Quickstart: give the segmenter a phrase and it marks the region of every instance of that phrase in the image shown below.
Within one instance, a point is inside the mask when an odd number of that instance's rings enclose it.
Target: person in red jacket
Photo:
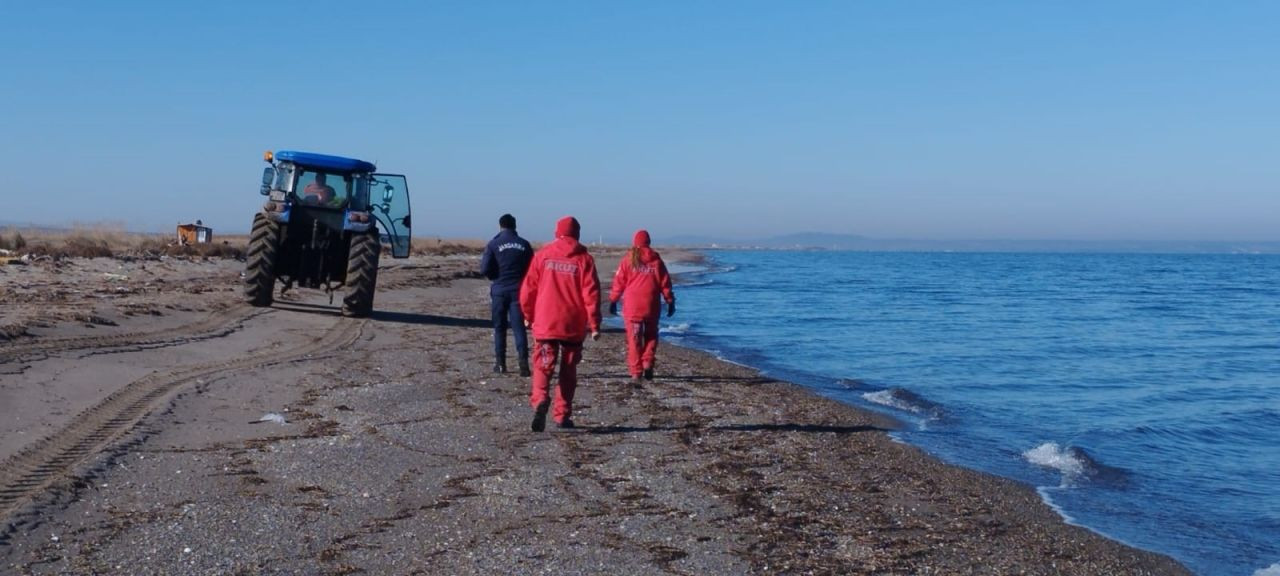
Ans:
[[[624,301],[623,316],[626,326],[628,367],[633,381],[639,381],[641,375],[648,380],[652,380],[658,339],[658,325],[661,299],[666,301],[668,318],[675,313],[675,299],[669,273],[660,255],[650,247],[650,237],[647,231],[639,230],[634,235],[632,248],[623,258],[614,276],[610,293],[610,314],[617,315],[617,303],[620,298]]]
[[[530,402],[535,411],[531,429],[537,433],[544,429],[548,408],[552,402],[549,395],[551,374],[559,368],[558,385],[554,397],[553,418],[560,428],[573,428],[572,403],[577,383],[577,364],[581,361],[583,344],[588,332],[593,340],[599,339],[600,317],[600,285],[593,257],[579,241],[580,225],[574,217],[567,216],[557,222],[554,240],[536,252],[521,286],[519,301],[526,323],[530,326],[536,342],[532,359],[534,364]]]

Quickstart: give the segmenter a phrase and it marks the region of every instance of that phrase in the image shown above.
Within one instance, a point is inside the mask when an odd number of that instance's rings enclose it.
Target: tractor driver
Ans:
[[[328,204],[333,200],[336,194],[334,188],[326,184],[326,174],[322,173],[316,173],[314,181],[310,183],[304,188],[302,198],[304,202],[312,204]]]

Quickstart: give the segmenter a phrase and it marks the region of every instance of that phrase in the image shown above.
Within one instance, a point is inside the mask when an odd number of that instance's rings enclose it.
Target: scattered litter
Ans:
[[[183,553],[188,554],[190,554],[192,551],[193,550],[189,547],[184,547],[183,552]]]
[[[252,423],[272,422],[283,425],[288,423],[287,422],[284,416],[278,413],[273,413],[264,414],[259,420]]]
[[[56,542],[58,542],[59,541],[59,537],[56,535],[51,535],[51,541]]]
[[[128,276],[124,274],[117,274],[108,272],[104,272],[104,277],[110,280],[127,280]]]

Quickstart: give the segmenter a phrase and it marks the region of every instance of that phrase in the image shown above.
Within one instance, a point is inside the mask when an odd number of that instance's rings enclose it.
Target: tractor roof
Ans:
[[[275,153],[274,158],[279,161],[288,162],[308,168],[323,170],[338,173],[357,173],[372,172],[376,170],[376,166],[372,163],[356,159],[314,153],[284,150]]]

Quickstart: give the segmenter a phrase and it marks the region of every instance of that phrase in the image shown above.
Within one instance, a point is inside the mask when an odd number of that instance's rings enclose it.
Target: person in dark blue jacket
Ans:
[[[531,244],[516,233],[516,220],[511,214],[503,214],[499,220],[500,232],[487,243],[481,261],[481,273],[491,281],[491,312],[494,330],[495,373],[506,373],[506,332],[509,326],[513,334],[519,361],[520,377],[530,377],[527,333],[519,301],[520,287],[529,267],[533,254]]]

